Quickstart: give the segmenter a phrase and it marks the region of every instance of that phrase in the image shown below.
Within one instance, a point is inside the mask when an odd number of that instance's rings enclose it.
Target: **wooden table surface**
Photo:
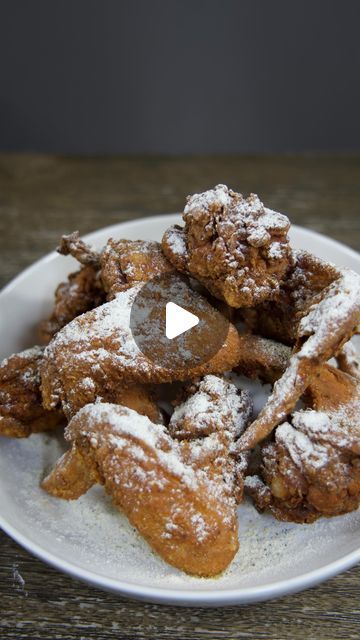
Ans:
[[[208,188],[218,183],[225,183],[245,193],[256,192],[272,208],[288,213],[293,222],[327,234],[357,249],[360,244],[360,157],[270,157],[185,157],[179,158],[149,157],[87,158],[19,155],[0,155],[0,287],[5,284],[22,269],[55,247],[61,234],[76,229],[83,233],[124,220],[181,210],[187,194]],[[30,555],[4,534],[0,532],[0,638],[46,639],[171,638],[191,639],[302,638],[319,639],[360,638],[360,570],[359,566],[315,588],[274,601],[250,606],[212,609],[179,608],[134,602],[91,588],[52,569]]]

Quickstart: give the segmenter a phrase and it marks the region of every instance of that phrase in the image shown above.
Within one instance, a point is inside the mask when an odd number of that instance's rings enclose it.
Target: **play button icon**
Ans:
[[[192,288],[186,278],[178,274],[166,274],[149,280],[140,287],[132,304],[130,318],[130,327],[133,338],[139,350],[156,365],[168,370],[191,369],[208,361],[219,351],[226,341],[229,330],[229,322],[207,299]]]
[[[169,301],[166,305],[166,337],[171,340],[194,327],[199,323],[199,318],[194,314],[181,307],[175,303]]]

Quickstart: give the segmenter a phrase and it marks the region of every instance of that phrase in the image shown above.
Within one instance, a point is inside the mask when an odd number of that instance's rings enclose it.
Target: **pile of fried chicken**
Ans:
[[[57,288],[52,316],[40,325],[41,345],[11,356],[0,364],[0,435],[17,438],[63,428],[68,449],[41,485],[52,497],[75,500],[97,483],[103,484],[113,501],[157,553],[170,564],[190,574],[207,577],[218,575],[228,566],[239,549],[237,506],[248,493],[259,512],[269,512],[279,520],[305,523],[350,512],[360,506],[360,371],[358,355],[349,339],[356,333],[360,319],[360,276],[349,269],[335,267],[306,251],[294,251],[287,238],[290,224],[286,216],[266,208],[255,194],[246,198],[223,185],[188,198],[183,215],[184,226],[173,226],[165,232],[161,243],[110,239],[99,253],[82,241],[77,232],[62,238],[58,252],[77,258],[81,268]],[[146,281],[167,274],[191,293],[192,311],[211,317],[215,332],[225,316],[230,319],[227,337],[218,352],[202,363],[168,369],[156,363],[156,339],[152,360],[142,353],[133,340],[129,318],[134,297]],[[272,390],[260,413],[254,417],[251,395],[239,387],[237,374],[272,384]],[[176,386],[171,408],[164,409],[168,389]]]

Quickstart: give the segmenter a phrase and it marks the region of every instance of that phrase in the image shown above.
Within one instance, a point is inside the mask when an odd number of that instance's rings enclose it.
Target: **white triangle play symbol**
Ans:
[[[166,336],[168,339],[172,339],[187,331],[195,326],[199,323],[199,318],[195,315],[174,303],[170,302],[166,304]]]

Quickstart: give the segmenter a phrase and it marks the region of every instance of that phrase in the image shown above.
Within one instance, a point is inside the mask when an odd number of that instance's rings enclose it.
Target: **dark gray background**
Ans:
[[[176,153],[330,151],[356,151],[360,149],[359,104],[359,30],[360,2],[348,0],[237,0],[0,0],[0,150],[20,150],[74,153],[117,153],[140,152]]]

